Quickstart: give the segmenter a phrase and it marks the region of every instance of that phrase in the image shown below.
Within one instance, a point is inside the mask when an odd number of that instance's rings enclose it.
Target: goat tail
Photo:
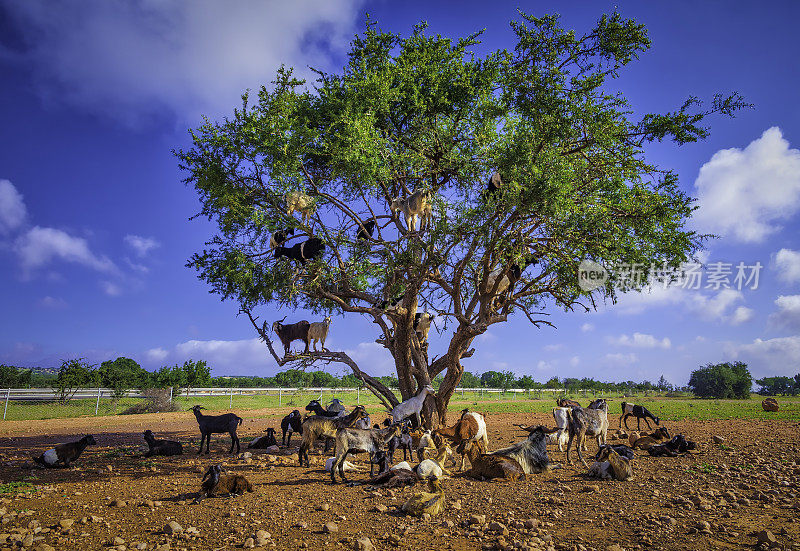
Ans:
[[[243,418],[236,416],[237,422],[237,426],[240,425],[242,425],[243,421]]]

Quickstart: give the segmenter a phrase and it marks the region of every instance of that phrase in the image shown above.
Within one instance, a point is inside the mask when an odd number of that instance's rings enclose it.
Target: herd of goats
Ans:
[[[529,433],[527,438],[508,447],[490,452],[485,417],[480,413],[464,409],[455,425],[434,430],[422,430],[421,412],[426,396],[435,390],[428,385],[416,395],[394,407],[383,424],[373,424],[364,406],[358,405],[348,412],[343,404],[335,398],[325,407],[316,399],[306,406],[305,416],[295,409],[281,420],[281,446],[290,447],[293,433],[301,435],[298,457],[301,466],[310,467],[308,452],[318,440],[325,439],[325,454],[334,443],[334,454],[324,465],[335,485],[337,477],[347,483],[345,472],[359,469],[346,459],[350,454],[369,453],[370,478],[364,484],[391,488],[412,485],[422,480],[428,481],[430,491],[417,493],[403,508],[413,515],[437,514],[444,505],[441,479],[451,476],[461,476],[481,480],[498,478],[510,481],[562,467],[549,461],[546,444],[557,445],[561,452],[566,444],[566,461],[571,464],[570,451],[573,446],[591,478],[628,480],[633,477],[634,449],[646,450],[651,456],[679,456],[697,447],[680,433],[672,437],[657,417],[642,406],[624,402],[615,439],[627,439],[627,444],[607,444],[608,406],[604,399],[596,399],[585,408],[575,401],[560,398],[552,412],[557,427],[514,425]],[[198,454],[210,452],[211,434],[229,433],[231,438],[230,453],[241,452],[237,429],[244,419],[234,414],[204,415],[197,404],[192,409],[199,426],[201,438]],[[229,474],[219,465],[211,465],[204,475],[198,498],[254,491],[252,485],[242,474]],[[92,434],[77,441],[58,445],[33,460],[43,467],[70,466],[88,445],[97,444]],[[183,449],[181,442],[156,439],[148,429],[143,435],[148,447],[144,457],[182,455]],[[268,428],[265,435],[253,439],[247,447],[279,452],[276,428]],[[586,437],[595,437],[599,448],[592,466],[588,465],[582,454],[586,449]],[[453,474],[445,467],[449,457],[454,470],[458,462],[456,455],[461,455],[459,473]],[[643,419],[649,431],[652,419],[658,428],[648,434],[639,433]],[[637,419],[637,431],[626,432],[628,422],[630,416]],[[394,453],[402,448],[403,460],[394,465]],[[408,461],[414,461],[414,451],[419,462],[413,467]],[[465,470],[466,460],[471,468]]]

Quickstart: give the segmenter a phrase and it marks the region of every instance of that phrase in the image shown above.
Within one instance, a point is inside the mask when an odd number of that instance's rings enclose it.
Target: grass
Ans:
[[[26,493],[37,490],[36,488],[32,483],[25,481],[15,481],[1,484],[0,485],[0,495],[5,495],[21,493]]]
[[[656,415],[667,421],[677,421],[685,419],[705,420],[720,419],[776,419],[790,421],[800,421],[800,397],[778,397],[780,412],[764,412],[761,406],[762,397],[755,395],[749,400],[707,400],[683,397],[648,396],[628,397],[618,396],[608,397],[609,410],[615,421],[621,410],[620,405],[622,401],[634,402],[645,406]],[[299,392],[292,394],[243,394],[225,395],[206,397],[177,397],[176,401],[184,411],[198,403],[211,411],[228,410],[231,406],[236,412],[259,409],[302,410],[311,399],[320,399],[319,393]],[[466,407],[487,413],[550,413],[555,403],[555,396],[550,393],[508,394],[492,394],[466,391],[454,395],[449,405],[448,411],[457,412]],[[50,402],[9,402],[7,420],[26,420],[94,416],[96,401],[91,400],[74,400],[66,404]],[[336,396],[349,405],[357,403],[367,406],[371,414],[384,411],[377,398],[365,390],[359,394],[355,392],[325,393],[320,400],[324,403]],[[100,400],[99,415],[115,415],[141,400],[133,398],[124,398],[115,403],[111,400]],[[585,404],[594,397],[590,394],[572,397]],[[273,417],[276,413],[257,413],[247,417]],[[635,423],[635,419],[630,419],[628,424]]]

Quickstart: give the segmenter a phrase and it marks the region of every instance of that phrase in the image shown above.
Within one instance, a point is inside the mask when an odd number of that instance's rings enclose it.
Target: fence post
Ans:
[[[10,395],[10,388],[7,389],[5,404],[4,409],[3,420],[7,419],[6,418],[7,409]]]
[[[279,388],[279,408],[282,404],[282,388]]]
[[[360,405],[360,387],[357,387],[357,405]]]
[[[98,414],[99,404],[101,393],[101,389],[102,388],[98,387],[98,393],[96,403],[95,416],[99,415]]]
[[[230,391],[230,396],[229,409],[232,409],[232,403],[233,389],[231,386]]]
[[[170,386],[170,395],[169,402],[172,403],[173,399],[173,388],[175,387]]]

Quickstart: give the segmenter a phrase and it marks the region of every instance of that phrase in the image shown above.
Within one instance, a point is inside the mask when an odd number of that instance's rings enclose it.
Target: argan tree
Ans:
[[[591,293],[578,286],[577,266],[584,258],[605,264],[676,265],[692,257],[704,237],[685,229],[694,201],[679,189],[676,175],[646,161],[644,146],[653,141],[693,142],[708,135],[702,122],[712,113],[731,115],[744,104],[738,95],[715,97],[707,109],[691,96],[678,110],[634,118],[627,100],[612,86],[619,73],[650,46],[644,26],[615,14],[601,17],[594,29],[582,36],[562,28],[554,15],[510,23],[517,40],[513,50],[477,55],[480,33],[457,40],[426,34],[426,25],[418,25],[408,38],[379,30],[373,22],[353,40],[346,65],[339,73],[318,72],[314,84],[298,80],[291,69],[282,68],[271,86],[243,96],[243,104],[229,119],[207,123],[192,132],[193,147],[177,154],[203,204],[200,214],[217,223],[219,231],[189,263],[220,297],[237,301],[280,365],[343,362],[389,407],[411,396],[438,375],[445,375],[439,391],[425,403],[426,424],[438,425],[463,372],[462,361],[474,354],[473,341],[491,326],[521,315],[537,327],[548,323],[548,309],[594,309],[598,299],[614,299],[614,276]],[[290,311],[301,308],[320,314],[365,316],[377,325],[378,340],[393,356],[399,381],[400,398],[342,352],[328,351],[279,357],[272,345],[268,320],[261,321],[255,310],[266,304]],[[324,254],[307,262],[275,257],[270,248],[270,233],[294,227],[287,248],[315,236],[325,244]],[[428,344],[414,332],[415,313],[436,312],[438,329],[429,336],[449,342],[440,357],[428,357]],[[403,212],[392,212],[392,200],[414,194],[433,211],[426,224],[408,228]],[[308,220],[287,212],[286,199],[291,192],[304,192],[315,204]],[[371,221],[377,225],[370,238],[355,237]],[[384,307],[397,295],[402,298],[396,309]]]

